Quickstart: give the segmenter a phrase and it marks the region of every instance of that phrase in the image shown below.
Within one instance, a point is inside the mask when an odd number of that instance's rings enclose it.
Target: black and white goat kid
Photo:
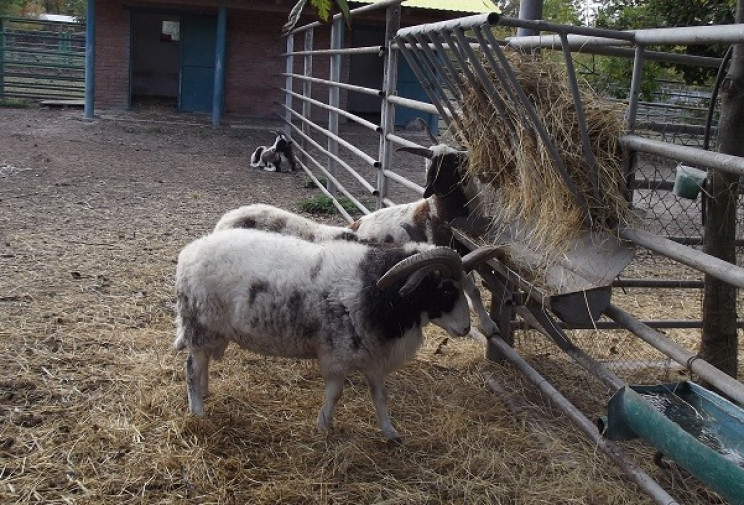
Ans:
[[[274,143],[270,146],[259,146],[251,156],[250,166],[257,168],[262,168],[267,171],[274,172],[296,171],[296,162],[293,154],[292,145],[293,141],[282,132],[272,131],[276,136]],[[284,170],[283,165],[289,167]]]
[[[399,436],[390,420],[384,395],[384,378],[413,357],[423,341],[422,327],[431,322],[458,336],[466,335],[470,328],[469,309],[462,289],[466,272],[496,252],[494,247],[483,248],[462,259],[451,249],[422,244],[408,244],[402,247],[365,245],[357,242],[339,241],[312,243],[294,237],[256,230],[232,229],[215,232],[189,244],[180,253],[176,272],[177,328],[174,346],[178,349],[189,348],[186,369],[189,411],[200,416],[204,413],[203,397],[208,393],[208,371],[210,358],[220,359],[230,341],[260,354],[294,358],[317,359],[325,384],[325,402],[317,417],[317,427],[325,433],[332,428],[334,411],[347,375],[356,371],[361,372],[368,382],[381,429],[387,440],[398,440]]]

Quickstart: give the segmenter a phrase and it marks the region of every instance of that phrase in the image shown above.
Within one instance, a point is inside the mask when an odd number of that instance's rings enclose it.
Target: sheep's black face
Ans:
[[[275,143],[275,148],[277,151],[284,152],[287,150],[288,144],[287,140],[282,137],[278,137]]]
[[[440,197],[446,197],[459,190],[463,179],[467,161],[467,155],[462,153],[447,153],[440,156],[436,156],[431,160],[430,165],[427,170],[427,179],[424,195],[425,199],[432,195]]]
[[[428,274],[418,286],[404,296],[399,295],[400,289],[407,280],[403,279],[382,291],[377,290],[374,286],[379,276],[363,276],[364,283],[370,287],[363,290],[365,300],[363,304],[366,320],[375,326],[375,330],[386,340],[396,339],[415,326],[420,326],[426,319],[446,330],[453,335],[461,336],[469,332],[470,322],[469,309],[462,288],[462,282],[446,277],[435,271]],[[370,259],[376,258],[371,255]]]
[[[468,304],[463,292],[463,284],[461,280],[457,281],[434,272],[427,277],[426,287],[423,282],[419,288],[425,288],[418,296],[425,306],[425,311],[430,321],[444,329],[453,336],[465,336],[470,330],[470,316]]]

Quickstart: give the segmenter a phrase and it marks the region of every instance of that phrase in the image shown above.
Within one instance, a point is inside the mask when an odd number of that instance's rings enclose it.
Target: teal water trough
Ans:
[[[716,394],[691,382],[683,382],[653,386],[626,386],[619,390],[611,399],[608,406],[608,415],[598,421],[599,430],[608,439],[618,441],[640,437],[653,445],[666,457],[670,458],[724,497],[733,505],[744,505],[744,410]]]

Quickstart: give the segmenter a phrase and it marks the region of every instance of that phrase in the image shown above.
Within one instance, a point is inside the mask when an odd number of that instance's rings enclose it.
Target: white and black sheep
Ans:
[[[251,157],[250,166],[258,168],[262,168],[267,171],[277,171],[281,172],[288,171],[296,171],[296,162],[293,154],[292,145],[293,141],[287,137],[284,133],[273,131],[276,136],[274,143],[270,146],[259,146],[253,153]],[[283,161],[288,164],[288,170],[282,168]]]
[[[215,226],[214,231],[237,228],[255,229],[273,232],[283,235],[291,235],[312,242],[318,242],[332,240],[347,240],[354,241],[358,239],[353,231],[346,227],[326,225],[271,205],[263,204],[252,204],[229,211],[223,215]]]
[[[422,327],[431,321],[455,336],[469,333],[470,317],[462,286],[465,273],[481,261],[498,253],[496,248],[484,248],[462,259],[454,250],[423,244],[408,244],[402,247],[371,246],[355,242],[339,241],[312,243],[293,237],[255,230],[233,229],[216,232],[192,242],[179,255],[176,276],[177,314],[176,349],[189,348],[186,369],[189,410],[192,414],[203,415],[203,397],[208,393],[208,371],[210,358],[220,359],[230,341],[260,354],[297,358],[317,359],[325,384],[325,402],[317,417],[318,428],[325,432],[332,428],[334,411],[347,375],[357,371],[362,373],[368,382],[381,429],[387,440],[398,440],[399,436],[389,419],[384,392],[384,377],[413,357],[423,341]]]
[[[477,186],[475,182],[466,177],[467,152],[458,150],[444,144],[439,144],[429,148],[400,148],[403,150],[426,157],[426,184],[423,198],[413,202],[384,208],[362,217],[349,226],[360,240],[375,241],[400,244],[415,241],[456,248],[463,255],[468,251],[460,247],[454,239],[451,222],[459,218],[466,218],[479,213],[481,203]],[[472,309],[477,315],[479,329],[487,336],[498,334],[498,327],[489,315],[482,302],[479,290],[471,276],[466,282],[465,289]]]

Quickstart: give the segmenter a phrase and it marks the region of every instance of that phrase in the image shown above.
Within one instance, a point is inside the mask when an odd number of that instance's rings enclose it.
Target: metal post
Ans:
[[[519,19],[524,20],[540,20],[542,16],[543,0],[520,0],[519,5],[520,5],[519,12]],[[517,36],[525,36],[538,35],[539,31],[538,30],[520,27],[517,32]]]
[[[290,33],[287,37],[286,46],[287,55],[285,69],[286,70],[285,85],[285,90],[293,91],[293,79],[292,75],[294,72],[294,35]],[[291,93],[285,93],[285,107],[284,119],[286,124],[284,130],[288,135],[291,131],[292,116],[289,111],[292,110],[293,102],[293,98]]]
[[[641,87],[641,83],[643,76],[644,54],[644,46],[639,44],[636,48],[629,95],[629,103],[625,120],[627,134],[633,134],[635,127],[636,116],[640,99]],[[633,193],[632,184],[634,176],[633,171],[635,165],[636,153],[624,146],[623,151],[623,172],[627,186],[627,199],[632,205],[633,197]]]
[[[333,50],[342,48],[344,35],[344,21],[342,18],[334,19],[331,29],[331,35],[330,48]],[[341,54],[333,54],[330,58],[329,80],[335,83],[341,80]],[[334,156],[328,156],[327,166],[328,172],[335,176],[337,167],[334,157],[338,155],[338,144],[331,135],[328,139],[328,152]],[[328,129],[334,136],[338,136],[339,114],[333,109],[329,109],[328,118]],[[328,105],[336,109],[340,107],[340,90],[337,86],[330,85],[329,92]],[[335,197],[336,195],[336,187],[329,179],[327,186],[329,193]]]
[[[393,133],[394,129],[395,110],[393,104],[385,98],[396,94],[397,84],[398,52],[393,49],[393,40],[400,27],[401,10],[399,3],[386,8],[385,58],[385,70],[383,84],[384,98],[381,103],[381,120],[382,132],[380,140],[379,156],[380,164],[377,175],[377,209],[382,208],[387,191],[387,181],[383,171],[390,169],[392,158],[392,146],[386,135]]]
[[[213,126],[220,126],[224,109],[225,64],[226,54],[227,24],[227,7],[221,4],[218,9],[215,55],[214,86],[213,95],[212,122]]]
[[[85,66],[85,92],[84,115],[85,119],[92,119],[94,116],[95,90],[95,25],[96,21],[95,10],[95,0],[87,0],[86,25],[86,43]]]
[[[305,54],[304,59],[303,57],[304,63],[303,75],[306,77],[312,77],[313,71],[313,56],[310,54]],[[304,47],[304,52],[312,51],[313,47],[314,30],[310,29],[305,32]],[[311,119],[311,104],[307,101],[303,101],[302,108],[302,116],[308,119]],[[307,80],[303,80],[303,96],[310,97],[312,96],[312,83]],[[302,123],[302,131],[305,135],[309,135],[309,127],[306,123]],[[307,144],[303,139],[302,144],[302,148],[307,148]]]

